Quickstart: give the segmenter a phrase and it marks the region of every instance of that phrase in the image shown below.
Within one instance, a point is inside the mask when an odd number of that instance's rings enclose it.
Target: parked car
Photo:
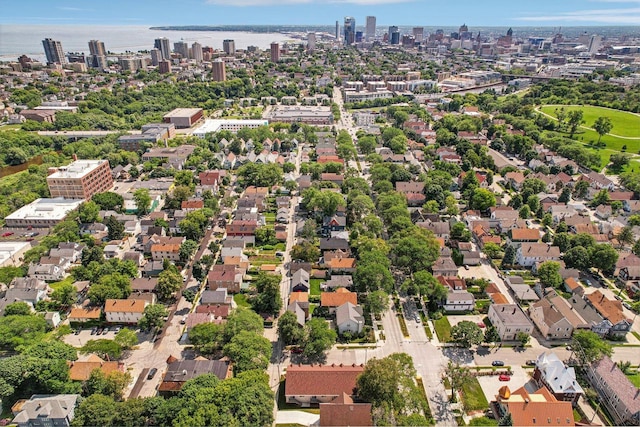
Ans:
[[[98,328],[96,332],[97,335],[101,335],[103,332],[103,328]]]
[[[121,329],[121,327],[119,326],[115,326],[117,327],[113,327],[112,330],[116,333],[118,333]]]
[[[147,376],[147,380],[151,380],[155,375],[157,371],[157,368],[151,368]]]
[[[303,349],[300,347],[294,347],[291,349],[291,353],[295,354],[299,354],[303,353]]]
[[[534,360],[530,359],[532,360],[527,360],[526,363],[527,366],[535,366],[536,364],[536,360]]]
[[[105,327],[102,332],[103,335],[105,335],[109,332],[109,328]]]
[[[10,236],[14,234],[13,232],[6,232],[2,234],[2,237],[6,237]]]
[[[499,360],[496,360],[492,362],[492,366],[504,366],[505,364],[504,362]]]
[[[98,331],[98,329],[99,328],[96,327],[92,328],[91,333],[91,335],[96,335]]]
[[[632,308],[632,306],[627,302],[623,302],[622,305],[629,310],[633,309]]]
[[[464,264],[464,266],[465,270],[469,270],[469,266],[466,264]]]
[[[76,329],[74,332],[75,335],[79,335],[81,331],[81,329]]]
[[[484,328],[487,326],[482,322],[478,322],[477,324],[480,328]]]
[[[505,374],[501,374],[499,377],[499,381],[510,381],[510,376]]]

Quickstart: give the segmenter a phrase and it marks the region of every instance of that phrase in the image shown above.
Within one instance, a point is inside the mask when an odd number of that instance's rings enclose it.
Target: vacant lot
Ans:
[[[584,126],[591,128],[598,117],[609,117],[613,125],[611,132],[612,135],[634,138],[640,138],[640,116],[629,112],[600,107],[590,106],[551,105],[546,105],[541,107],[541,111],[552,116],[557,117],[556,111],[563,107],[566,112],[577,110],[583,111]]]

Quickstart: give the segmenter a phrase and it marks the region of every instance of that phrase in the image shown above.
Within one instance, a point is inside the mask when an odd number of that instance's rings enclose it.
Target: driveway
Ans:
[[[498,273],[484,256],[482,253],[481,264],[477,266],[469,266],[468,270],[462,266],[458,270],[459,277],[466,278],[484,278],[495,284],[500,291],[511,304],[515,303],[513,298],[503,280],[499,277]]]

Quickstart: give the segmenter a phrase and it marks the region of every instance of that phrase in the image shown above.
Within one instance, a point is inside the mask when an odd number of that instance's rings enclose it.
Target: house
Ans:
[[[529,243],[538,242],[540,239],[540,233],[538,229],[532,228],[514,228],[509,231],[509,236],[507,242],[513,246],[517,249],[522,243]]]
[[[255,236],[255,230],[258,228],[257,221],[242,221],[234,220],[231,224],[227,224],[226,229],[227,236]]]
[[[289,305],[295,304],[304,312],[305,318],[309,317],[309,292],[292,292],[289,296]]]
[[[320,240],[319,247],[321,251],[330,250],[336,250],[349,251],[349,244],[348,240],[344,239],[337,238],[331,237],[326,238],[321,238]]]
[[[564,286],[566,291],[580,296],[584,295],[584,289],[580,283],[573,277],[567,277],[564,281]]]
[[[587,379],[598,394],[599,400],[605,407],[612,418],[615,425],[624,425],[635,426],[640,425],[640,389],[634,386],[624,373],[620,369],[616,363],[611,360],[608,356],[604,356],[603,358],[587,367],[586,372]]]
[[[207,306],[217,306],[224,305],[231,306],[233,303],[233,298],[227,293],[227,289],[223,288],[219,288],[215,290],[206,290],[202,292],[200,300],[200,305]]]
[[[560,249],[556,246],[551,246],[544,243],[522,243],[516,252],[516,263],[523,267],[533,267],[537,262],[552,261],[556,261],[560,260]]]
[[[521,332],[531,335],[533,331],[533,325],[519,306],[515,304],[492,304],[489,309],[488,316],[493,326],[495,326],[502,341],[511,341],[516,340],[517,334]]]
[[[171,244],[169,243],[165,244],[159,243],[161,244],[155,244],[151,246],[151,250],[152,260],[157,261],[169,260],[172,261],[180,261],[180,255],[179,255],[181,244]]]
[[[244,272],[234,265],[214,265],[207,275],[207,288],[213,290],[220,288],[225,288],[230,293],[235,293],[240,292],[243,280]]]
[[[32,264],[30,265],[27,273],[29,277],[36,278],[45,281],[49,281],[54,282],[63,280],[66,275],[65,269],[57,265],[47,264],[42,264],[38,263],[36,264]]]
[[[142,317],[146,306],[149,305],[147,301],[141,300],[117,299],[107,299],[105,303],[104,310],[107,322],[114,323],[124,323],[137,324]]]
[[[296,271],[296,272],[292,274],[291,285],[291,293],[302,292],[308,292],[310,288],[310,273],[303,269],[301,269]]]
[[[51,328],[55,328],[60,324],[61,320],[60,313],[56,311],[49,311],[44,314],[44,315],[47,325]]]
[[[72,308],[68,317],[70,324],[75,322],[79,323],[83,323],[93,321],[99,321],[101,317],[102,312],[101,308],[97,307],[76,307]]]
[[[323,219],[322,229],[323,235],[329,235],[333,231],[344,231],[346,228],[346,217],[342,216],[335,215],[333,216],[325,216]]]
[[[324,289],[349,288],[353,285],[353,279],[351,275],[334,275],[328,280],[320,286]]]
[[[510,187],[511,186],[515,191],[519,191],[522,184],[525,180],[525,175],[521,172],[517,172],[513,171],[505,174],[504,179]]]
[[[131,286],[132,292],[145,293],[149,293],[154,292],[158,283],[158,279],[156,278],[144,277],[146,278],[136,278],[131,280]]]
[[[532,393],[528,392],[525,387],[521,387],[512,393],[508,386],[504,386],[499,389],[499,394],[496,399],[495,406],[498,410],[497,417],[501,418],[508,414],[511,414],[512,425],[517,426],[560,426],[571,427],[575,426],[575,422],[572,406],[570,402],[558,401],[554,396],[545,386]]]
[[[604,337],[608,335],[612,326],[611,322],[608,320],[603,318],[592,306],[586,299],[577,295],[573,295],[568,299],[566,300],[574,311],[584,320],[588,328],[602,337]]]
[[[117,371],[124,372],[124,365],[122,362],[114,361],[106,361],[94,354],[91,354],[81,360],[71,361],[67,362],[69,369],[69,375],[71,380],[76,381],[85,381],[89,379],[92,372],[97,369],[101,371],[105,376],[112,372]]]
[[[357,294],[346,289],[342,288],[338,288],[335,292],[321,292],[321,307],[328,307],[330,313],[334,313],[338,307],[348,302],[354,305],[357,305]]]
[[[544,298],[530,306],[529,313],[530,317],[544,338],[548,340],[560,339],[565,340],[571,337],[574,329],[571,323],[548,299]]]
[[[174,361],[168,364],[167,369],[158,388],[158,392],[165,394],[171,394],[179,392],[186,381],[205,374],[212,374],[222,380],[232,377],[232,366],[228,360],[211,360],[200,358],[193,360],[182,360]]]
[[[585,300],[605,319],[611,322],[612,326],[608,334],[611,336],[623,336],[631,330],[632,322],[631,320],[626,318],[624,314],[621,301],[614,299],[609,299],[599,290],[585,296]]]
[[[320,403],[320,414],[319,427],[364,426],[372,426],[373,422],[371,414],[371,403],[354,403],[353,399],[345,392],[330,403]]]
[[[441,255],[432,266],[432,272],[434,276],[457,276],[458,268],[455,264],[453,260],[450,256],[443,256]]]
[[[430,231],[438,238],[444,239],[445,242],[448,242],[450,237],[450,226],[449,222],[443,221],[426,221],[422,222],[417,222],[416,225],[422,228],[426,229]]]
[[[32,395],[30,399],[25,401],[18,401],[12,408],[15,416],[12,422],[19,427],[34,427],[38,426],[46,427],[50,426],[61,427],[69,427],[74,417],[74,411],[80,395],[76,394],[59,394],[57,395]]]
[[[291,365],[287,368],[285,384],[285,394],[286,402],[306,407],[316,404],[336,402],[344,394],[351,396],[355,394],[356,379],[364,370],[363,365]]]
[[[444,302],[443,306],[446,312],[457,312],[472,311],[475,307],[475,300],[474,295],[466,291],[449,291]]]
[[[336,310],[336,324],[339,334],[343,335],[344,333],[348,332],[355,335],[362,333],[365,321],[364,320],[362,307],[355,305],[350,302],[346,302],[338,307]]]
[[[353,273],[355,270],[356,261],[355,258],[332,258],[328,263],[329,269],[330,274],[338,273]]]
[[[508,284],[513,294],[517,301],[526,303],[534,301],[537,301],[541,298],[537,295],[532,287],[528,285],[523,283],[524,284]]]
[[[584,391],[578,382],[576,377],[575,368],[566,366],[554,352],[545,353],[540,355],[536,360],[533,378],[537,383],[539,387],[546,387],[554,396],[557,400],[571,402],[572,406],[576,406],[581,395],[584,395]]]
[[[463,257],[463,264],[473,266],[480,265],[481,261],[481,255],[479,251],[473,250],[461,250],[460,253]]]

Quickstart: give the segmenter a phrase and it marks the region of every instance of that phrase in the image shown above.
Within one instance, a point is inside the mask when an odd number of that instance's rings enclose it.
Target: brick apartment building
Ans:
[[[63,197],[69,199],[90,199],[94,194],[107,191],[113,186],[113,180],[108,160],[76,160],[68,166],[56,168],[47,178],[47,183],[52,197]]]

